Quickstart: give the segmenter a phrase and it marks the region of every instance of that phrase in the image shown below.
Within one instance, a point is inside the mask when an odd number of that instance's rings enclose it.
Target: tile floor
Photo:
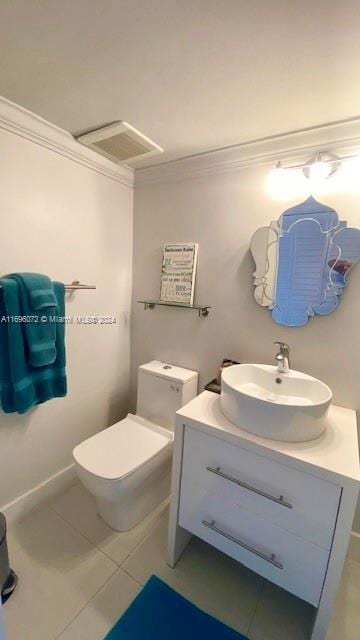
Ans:
[[[104,524],[97,516],[93,499],[78,483],[68,490],[30,514],[21,522],[9,528],[9,545],[12,566],[21,577],[16,591],[3,609],[8,640],[102,640],[113,624],[127,607],[151,574],[156,574],[194,603],[244,634],[251,640],[305,640],[309,638],[313,613],[312,607],[263,579],[197,539],[193,539],[175,569],[170,569],[166,564],[167,509],[162,508],[130,533],[116,533]],[[358,640],[360,625],[360,563],[348,559],[327,640]]]

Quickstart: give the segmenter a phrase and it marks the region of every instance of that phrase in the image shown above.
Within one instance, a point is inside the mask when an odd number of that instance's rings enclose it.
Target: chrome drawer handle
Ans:
[[[212,468],[214,467],[207,466],[206,469],[210,472],[215,474],[229,481],[234,483],[243,488],[255,493],[280,505],[287,508],[292,509],[293,505],[289,502],[285,501],[283,496],[276,497],[252,486],[246,483],[223,472],[220,467]]]
[[[280,562],[276,560],[275,554],[272,554],[269,556],[265,554],[260,551],[228,533],[220,529],[216,525],[215,519],[210,522],[202,519],[202,524],[212,530],[244,549],[263,559],[277,568],[283,570],[283,566]]]

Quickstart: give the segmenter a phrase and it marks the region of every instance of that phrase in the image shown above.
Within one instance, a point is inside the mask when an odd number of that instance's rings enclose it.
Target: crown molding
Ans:
[[[77,142],[71,134],[22,107],[0,96],[0,128],[30,141],[40,146],[63,156],[111,179],[130,187],[134,187],[134,169],[118,165]]]
[[[251,141],[225,148],[187,157],[177,160],[141,169],[135,169],[135,185],[140,186],[148,184],[180,180],[240,170],[252,166],[274,164],[278,161],[300,163],[305,162],[320,151],[330,151],[339,155],[344,155],[360,152],[360,117],[344,121],[340,121]]]

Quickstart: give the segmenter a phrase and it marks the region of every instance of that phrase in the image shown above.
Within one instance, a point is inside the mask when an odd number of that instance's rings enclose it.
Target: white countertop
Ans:
[[[329,408],[328,425],[324,433],[317,439],[307,442],[296,443],[292,442],[281,442],[262,438],[240,429],[228,420],[221,411],[219,395],[208,391],[204,391],[177,412],[178,420],[184,419],[196,423],[196,427],[214,436],[218,437],[263,454],[271,452],[271,456],[285,464],[290,464],[304,469],[305,464],[307,471],[315,475],[326,477],[334,482],[340,478],[350,482],[360,481],[359,450],[356,415],[356,411],[333,405]]]

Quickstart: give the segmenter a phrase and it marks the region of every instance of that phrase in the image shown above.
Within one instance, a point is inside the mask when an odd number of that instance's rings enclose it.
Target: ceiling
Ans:
[[[0,0],[0,94],[14,101],[73,133],[116,120],[126,120],[164,148],[166,153],[141,162],[140,166],[151,165],[255,139],[337,120],[358,116],[360,112],[360,4],[357,0]]]

